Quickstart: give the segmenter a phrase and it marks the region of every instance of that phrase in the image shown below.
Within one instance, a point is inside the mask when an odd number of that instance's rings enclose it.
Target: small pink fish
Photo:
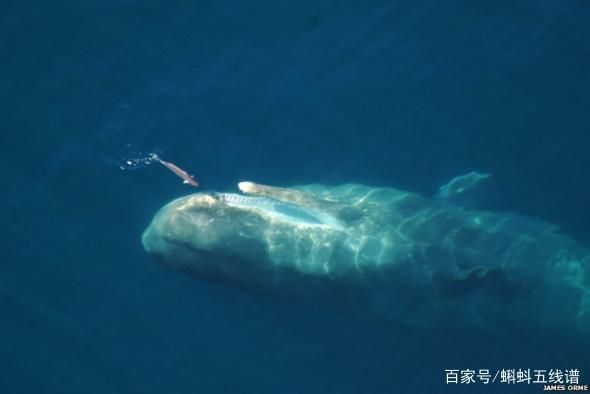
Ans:
[[[198,187],[199,185],[198,181],[190,174],[176,165],[170,162],[165,161],[160,158],[155,154],[151,154],[150,158],[157,161],[167,168],[179,177],[183,179],[183,184],[188,184],[194,187]]]

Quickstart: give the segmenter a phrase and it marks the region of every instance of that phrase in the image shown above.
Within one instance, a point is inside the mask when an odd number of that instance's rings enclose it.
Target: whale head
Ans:
[[[146,251],[167,268],[187,272],[210,281],[227,283],[233,285],[259,286],[261,282],[269,283],[269,276],[275,277],[283,272],[298,270],[307,273],[322,269],[321,265],[309,257],[318,255],[316,248],[332,247],[327,240],[335,240],[339,237],[329,236],[344,231],[342,223],[329,213],[273,198],[229,193],[198,193],[174,200],[160,209],[142,236],[142,242]]]

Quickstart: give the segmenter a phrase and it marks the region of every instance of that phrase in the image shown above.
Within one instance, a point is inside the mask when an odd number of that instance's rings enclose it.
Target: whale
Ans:
[[[477,327],[509,332],[513,328],[590,333],[590,251],[554,225],[539,219],[511,213],[484,211],[456,203],[457,193],[467,193],[488,176],[471,173],[454,179],[435,196],[428,197],[390,187],[377,187],[351,183],[336,186],[317,184],[282,187],[243,182],[238,183],[239,192],[201,192],[178,198],[164,205],[155,215],[142,235],[143,248],[166,268],[186,273],[205,281],[234,287],[257,294],[300,299],[305,302],[336,304],[345,309],[361,309],[410,327]]]

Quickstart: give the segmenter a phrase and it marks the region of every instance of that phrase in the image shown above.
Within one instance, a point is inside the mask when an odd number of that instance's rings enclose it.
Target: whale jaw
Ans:
[[[222,203],[231,208],[246,211],[258,215],[267,220],[273,223],[282,223],[301,228],[319,227],[325,230],[344,231],[344,224],[333,215],[317,208],[312,208],[297,204],[278,200],[270,197],[248,196],[231,193],[218,193],[217,196]],[[240,182],[241,188],[243,184],[248,182]]]

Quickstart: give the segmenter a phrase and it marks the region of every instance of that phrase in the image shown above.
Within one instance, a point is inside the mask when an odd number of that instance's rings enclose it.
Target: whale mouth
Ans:
[[[268,197],[252,196],[248,196],[232,193],[219,193],[215,196],[229,207],[250,211],[264,217],[268,220],[287,223],[299,227],[321,227],[340,231],[344,231],[344,226],[339,220],[329,213],[315,208],[311,208],[283,201]]]

